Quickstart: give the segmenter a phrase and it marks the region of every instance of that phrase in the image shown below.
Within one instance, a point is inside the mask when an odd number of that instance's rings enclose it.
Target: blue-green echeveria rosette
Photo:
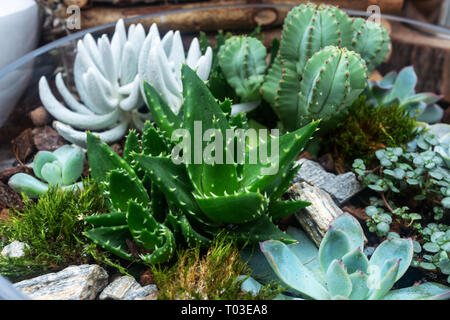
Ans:
[[[411,239],[404,239],[396,238],[382,242],[376,249],[369,260],[363,252],[364,234],[358,221],[349,214],[343,214],[334,220],[320,245],[319,249],[304,243],[306,239],[302,236],[302,242],[287,245],[279,241],[270,240],[260,243],[261,249],[272,269],[284,285],[288,287],[290,292],[305,298],[324,300],[332,299],[343,300],[397,300],[450,299],[450,289],[443,285],[435,283],[428,283],[406,288],[391,290],[395,283],[405,274],[411,263],[413,255],[413,243]],[[299,250],[299,246],[304,248],[306,244],[309,250]]]

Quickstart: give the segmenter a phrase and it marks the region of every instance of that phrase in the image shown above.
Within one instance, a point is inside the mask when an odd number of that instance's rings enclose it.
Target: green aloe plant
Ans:
[[[332,126],[344,115],[346,110],[365,89],[368,71],[371,71],[385,59],[389,51],[390,41],[387,31],[380,25],[360,18],[352,19],[344,12],[333,6],[306,4],[302,4],[289,12],[284,22],[278,53],[265,78],[262,88],[263,98],[269,102],[279,117],[285,130],[293,131],[314,119],[323,119],[322,127]]]
[[[105,192],[110,200],[111,213],[87,217],[86,221],[96,226],[85,235],[104,248],[123,258],[131,260],[138,258],[147,263],[163,263],[172,257],[177,243],[184,243],[189,246],[209,244],[214,235],[221,229],[226,228],[239,240],[254,242],[270,239],[276,239],[288,242],[296,242],[277,228],[273,222],[310,204],[302,201],[281,201],[282,197],[297,171],[293,164],[306,143],[315,131],[318,123],[314,122],[291,133],[259,143],[258,148],[263,144],[279,143],[279,155],[270,163],[242,163],[222,164],[217,161],[197,163],[187,161],[175,164],[171,155],[176,145],[172,135],[179,129],[183,129],[193,138],[196,134],[195,124],[201,123],[203,130],[217,129],[225,138],[227,129],[233,131],[246,126],[246,122],[242,115],[230,116],[231,102],[227,100],[219,104],[201,79],[185,64],[182,71],[184,105],[179,115],[175,114],[150,84],[144,84],[147,101],[158,130],[148,122],[140,140],[132,130],[127,137],[123,159],[92,134],[88,134],[87,152],[93,178],[104,182]],[[263,173],[276,163],[280,164],[278,172],[270,175]],[[225,155],[229,145],[224,141],[220,141]],[[247,145],[246,159],[252,146]],[[202,151],[208,146],[204,141]],[[182,156],[188,158],[187,152]]]
[[[296,238],[301,238],[301,243],[288,245],[279,241],[271,240],[262,242],[260,247],[271,267],[280,280],[290,288],[292,292],[311,299],[390,300],[431,299],[450,299],[450,289],[446,286],[434,283],[426,283],[419,285],[395,290],[391,290],[394,284],[405,274],[411,263],[413,255],[413,243],[411,239],[404,239],[396,238],[382,242],[376,249],[369,260],[363,252],[364,238],[362,229],[358,221],[349,214],[343,214],[332,222],[318,250],[299,230]]]
[[[35,175],[39,180],[32,176],[24,173],[18,173],[14,175],[9,179],[8,183],[10,187],[19,192],[24,192],[29,198],[37,198],[49,190],[49,185],[55,185],[60,186],[64,189],[69,189],[82,188],[82,182],[76,183],[82,174],[85,158],[83,150],[76,146],[64,145],[53,152],[45,151],[41,151],[36,154],[33,163],[33,171]]]

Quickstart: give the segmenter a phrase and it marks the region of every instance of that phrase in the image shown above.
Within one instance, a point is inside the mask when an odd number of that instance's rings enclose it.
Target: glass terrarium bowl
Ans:
[[[38,92],[38,81],[43,75],[49,79],[50,86],[54,88],[54,76],[61,71],[69,88],[73,88],[72,68],[76,52],[77,43],[86,33],[90,33],[96,38],[104,34],[111,35],[114,30],[115,22],[113,22],[71,34],[41,47],[29,53],[0,70],[0,169],[12,164],[14,157],[10,149],[10,141],[18,135],[24,129],[32,126],[31,120],[27,116],[28,112],[41,105]],[[225,5],[201,7],[153,13],[124,19],[127,25],[141,23],[145,26],[146,31],[153,22],[157,23],[159,31],[162,35],[169,30],[180,30],[186,49],[193,37],[198,36],[200,31],[206,31],[212,43],[214,41],[214,36],[219,28],[225,31],[232,31],[236,33],[248,33],[256,26],[258,21],[255,17],[259,11],[274,12],[275,16],[272,23],[262,30],[271,29],[276,25],[280,26],[286,14],[294,5],[283,4],[278,5],[264,4],[256,4],[252,5]],[[203,12],[216,10],[224,7],[228,10],[252,12],[253,20],[253,25],[246,23],[247,30],[243,30],[243,25],[236,24],[233,20],[222,22],[224,24],[216,27],[214,21],[209,24],[209,29],[196,22],[195,16]],[[448,29],[390,15],[381,15],[383,19],[402,23],[408,27],[436,36],[450,37],[450,33]],[[269,44],[274,36],[279,36],[280,28],[265,34],[265,44]],[[371,14],[362,11],[346,10],[352,16],[367,16]],[[245,13],[242,13],[241,19],[245,19]],[[190,26],[190,30],[186,30],[186,25]],[[183,22],[189,20],[189,24]]]

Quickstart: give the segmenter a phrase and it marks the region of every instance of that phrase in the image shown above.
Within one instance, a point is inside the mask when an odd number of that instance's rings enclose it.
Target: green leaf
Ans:
[[[283,243],[279,241],[274,241],[272,240],[261,243],[261,249],[270,265],[279,278],[287,285],[291,288],[314,299],[321,300],[331,299],[326,289],[315,278],[314,274],[309,271],[301,262],[293,252]]]
[[[126,171],[122,170],[112,170],[108,176],[109,190],[109,196],[114,207],[114,208],[124,212],[128,210],[128,200],[134,200],[144,205],[147,205],[149,201],[149,198],[146,190],[140,181],[134,177],[130,176]]]
[[[182,124],[181,120],[179,118],[171,109],[155,89],[148,83],[144,81],[144,90],[148,105],[152,115],[153,119],[168,140],[171,141],[173,131],[179,128],[181,128]]]
[[[264,197],[260,194],[256,192],[250,192],[248,193],[243,193],[224,196],[215,196],[211,195],[195,196],[198,205],[207,217],[214,221],[222,223],[233,223],[238,224],[256,220],[261,217],[265,210],[264,203]]]
[[[357,248],[343,256],[342,260],[344,264],[347,268],[347,273],[351,274],[359,270],[365,273],[367,273],[367,269],[369,264],[369,261],[360,248]]]
[[[293,132],[286,134],[274,139],[273,142],[271,138],[267,143],[260,144],[259,148],[266,148],[267,151],[272,150],[271,144],[276,142],[275,139],[278,139],[279,147],[279,152],[278,157],[266,164],[261,163],[255,164],[248,164],[248,162],[244,165],[243,176],[243,184],[249,187],[250,191],[255,191],[259,189],[262,192],[266,191],[267,187],[271,186],[271,183],[277,179],[278,175],[282,175],[285,171],[298,156],[317,128],[319,121],[314,121],[309,124]],[[249,159],[249,152],[247,152],[246,159]],[[272,173],[274,169],[279,169],[273,173]]]
[[[397,260],[401,260],[398,271],[396,281],[400,279],[410,266],[414,252],[413,247],[412,239],[391,239],[383,242],[377,247],[374,253],[369,260],[369,264],[379,266],[377,267],[382,268],[386,260],[394,259]]]
[[[358,248],[363,249],[364,247],[364,233],[362,228],[359,222],[351,214],[343,213],[330,223],[332,226],[344,232],[348,238],[350,246],[350,250],[354,250]]]
[[[319,262],[323,272],[326,273],[331,263],[335,260],[340,260],[346,254],[351,250],[349,238],[347,236],[344,232],[332,226],[330,226],[321,243],[319,249]]]
[[[113,213],[107,213],[88,216],[85,217],[85,221],[90,224],[96,227],[101,227],[116,226],[125,225],[127,224],[126,217],[126,212],[115,212]]]
[[[129,173],[131,177],[136,177],[136,174],[129,164],[113,151],[107,144],[103,142],[96,136],[89,132],[87,132],[87,151],[88,159],[92,177],[99,182],[106,180],[108,174],[111,170],[120,168],[124,170]]]
[[[382,298],[384,300],[446,300],[450,299],[450,288],[441,284],[429,282],[414,286],[391,291]]]
[[[182,73],[184,104],[184,127],[189,131],[191,142],[191,156],[190,163],[186,166],[193,185],[197,191],[207,193],[213,192],[218,195],[230,194],[239,189],[238,179],[235,164],[226,164],[227,145],[226,132],[230,127],[224,113],[207,87],[194,71],[184,64],[182,68]],[[218,160],[223,164],[207,164],[205,160],[204,153],[209,143],[199,136],[195,127],[201,124],[201,130],[204,134],[210,129],[219,131],[222,134],[211,138],[211,145],[220,147],[220,150],[214,150],[214,153],[222,154],[223,158]],[[218,143],[213,142],[217,139]]]
[[[369,288],[367,286],[367,275],[362,272],[355,272],[349,276],[350,280],[352,284],[352,291],[349,297],[350,300],[365,300],[367,297],[369,292]]]
[[[269,204],[269,213],[272,218],[276,220],[277,219],[281,219],[285,217],[295,213],[304,208],[310,205],[311,203],[304,201],[299,200],[297,201],[282,201],[272,200]]]
[[[349,297],[352,290],[352,283],[346,271],[342,262],[343,261],[333,260],[328,269],[326,273],[326,278],[327,286],[329,293],[332,297],[336,296]]]
[[[101,227],[92,229],[85,232],[84,231],[84,235],[94,242],[100,246],[116,255],[121,258],[128,260],[134,260],[133,256],[129,253],[127,244],[125,239],[133,239],[130,233],[127,224],[123,226]]]

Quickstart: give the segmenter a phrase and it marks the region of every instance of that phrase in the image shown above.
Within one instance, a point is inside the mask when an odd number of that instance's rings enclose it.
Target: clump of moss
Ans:
[[[346,170],[351,169],[352,164],[354,159],[358,158],[363,159],[366,164],[370,167],[375,166],[375,151],[382,148],[391,147],[396,147],[407,143],[411,141],[417,136],[419,131],[415,119],[411,117],[406,109],[394,103],[386,106],[374,106],[367,102],[366,96],[360,96],[348,110],[348,114],[343,121],[340,121],[335,130],[324,136],[322,143],[325,151],[331,153],[336,162]]]
[[[227,300],[270,299],[274,298],[282,289],[277,286],[273,285],[267,285],[263,287],[258,295],[254,296],[250,293],[245,293],[241,291],[241,286],[242,280],[237,279],[241,275],[249,275],[250,271],[246,264],[239,259],[239,252],[235,244],[229,237],[224,234],[219,234],[216,238],[213,244],[204,255],[199,247],[185,250],[178,253],[178,258],[175,264],[171,267],[151,266],[153,277],[159,289],[158,299],[167,300],[175,300],[179,299],[186,300],[194,299],[199,300]]]
[[[91,258],[86,249],[92,250],[82,234],[85,229],[85,224],[82,216],[98,212],[103,212],[106,208],[105,201],[101,195],[100,187],[85,180],[84,189],[79,191],[65,191],[53,187],[36,202],[24,196],[24,207],[22,211],[9,212],[10,219],[0,221],[0,245],[3,246],[15,240],[26,243],[29,247],[25,252],[25,256],[19,259],[9,258],[0,258],[0,273],[14,281],[26,277],[63,268],[71,264],[87,263]]]

